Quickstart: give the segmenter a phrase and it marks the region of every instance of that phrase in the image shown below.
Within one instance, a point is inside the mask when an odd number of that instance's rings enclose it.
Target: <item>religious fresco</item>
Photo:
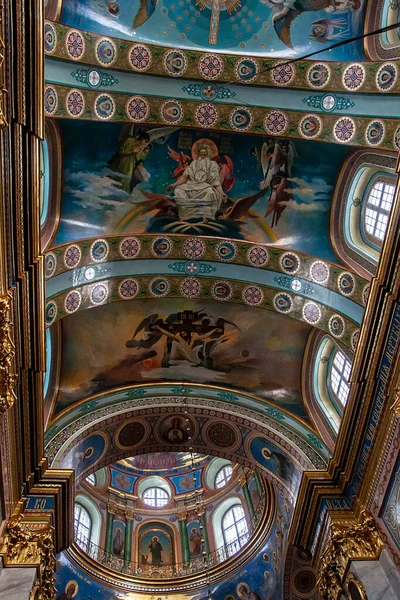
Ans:
[[[270,440],[263,437],[257,437],[250,442],[250,450],[255,459],[263,466],[285,483],[290,488],[293,493],[297,492],[300,482],[302,474],[300,467],[287,457],[285,453],[281,451],[279,447],[272,443]]]
[[[175,564],[174,547],[174,536],[171,527],[161,522],[151,522],[144,525],[139,529],[138,542],[138,552],[137,561],[141,568],[145,571],[147,566],[163,566]]]
[[[167,472],[174,475],[180,472],[188,471],[192,469],[192,454],[188,452],[155,452],[155,453],[136,456],[123,459],[117,462],[118,467],[122,467],[128,471],[131,471],[138,475],[148,474],[149,470],[154,475],[161,475]],[[193,464],[197,467],[204,467],[213,459],[205,455],[193,453]]]
[[[121,472],[121,471],[111,467],[110,473],[111,471],[111,487],[119,489],[124,492],[133,493],[133,487],[135,482],[137,478],[125,472]]]
[[[65,468],[74,468],[77,475],[86,470],[97,462],[104,453],[106,449],[106,440],[101,434],[95,434],[94,435],[80,443],[75,450],[73,455],[70,460],[70,464]]]
[[[72,315],[62,321],[63,351],[60,386],[56,413],[82,398],[116,386],[155,381],[182,381],[215,384],[248,391],[275,402],[301,416],[305,416],[300,394],[301,362],[310,327],[306,323],[289,320],[283,315],[268,312],[268,317],[260,321],[258,309],[213,301],[202,301],[175,299],[155,299],[107,305]],[[183,419],[168,416],[162,422],[158,432],[160,439],[178,445],[188,437]]]
[[[112,553],[116,556],[123,557],[124,553],[125,539],[125,522],[115,519],[113,523],[112,542]]]
[[[222,0],[215,2],[208,0],[108,0],[64,0],[61,21],[67,25],[106,35],[139,41],[143,43],[155,43],[184,48],[233,51],[242,54],[260,54],[279,57],[293,56],[323,49],[324,45],[331,45],[339,41],[346,40],[361,34],[366,4],[365,0],[262,0]],[[363,59],[362,42],[358,42],[336,49],[326,57],[332,60]],[[97,49],[105,66],[113,61],[113,45],[106,41]]]
[[[288,247],[332,261],[336,261],[328,236],[330,203],[338,171],[351,151],[339,145],[277,139],[167,127],[155,128],[126,124],[79,122],[61,121],[64,150],[64,185],[60,226],[55,244],[60,244],[79,239],[115,233],[152,233],[204,235],[247,240]],[[155,248],[156,256],[167,256],[170,248],[161,245]]]
[[[202,546],[201,542],[202,536],[200,526],[200,522],[197,520],[193,520],[187,523],[187,530],[189,542],[190,558],[195,558],[200,556],[202,551]]]

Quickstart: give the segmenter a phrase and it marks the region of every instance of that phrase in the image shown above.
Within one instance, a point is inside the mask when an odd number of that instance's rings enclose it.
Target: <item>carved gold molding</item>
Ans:
[[[399,387],[394,390],[393,401],[393,405],[392,403],[391,408],[394,412],[397,417],[400,417],[400,389]]]
[[[13,405],[16,398],[14,389],[17,377],[15,373],[14,356],[15,358],[15,346],[12,337],[12,322],[10,317],[11,309],[11,295],[0,296],[0,415]]]
[[[320,560],[320,577],[318,583],[322,598],[326,600],[336,600],[344,589],[347,572],[351,560],[378,560],[383,544],[373,518],[365,510],[360,514],[359,523],[349,522],[331,523],[330,538]]]
[[[18,567],[36,566],[38,570],[38,579],[31,593],[36,600],[54,600],[56,593],[54,585],[55,580],[54,575],[56,564],[54,549],[53,534],[54,530],[46,519],[37,519],[31,520],[27,519],[22,511],[23,506],[19,505],[8,523],[5,535],[0,541],[0,553],[6,567]]]

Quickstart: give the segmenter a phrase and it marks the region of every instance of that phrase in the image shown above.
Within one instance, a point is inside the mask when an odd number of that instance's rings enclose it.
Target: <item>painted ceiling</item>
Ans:
[[[61,22],[69,26],[115,37],[191,49],[215,50],[257,55],[283,57],[297,56],[320,50],[339,41],[359,36],[362,32],[366,0],[158,0],[75,0],[63,2]],[[358,41],[348,46],[337,48],[331,53],[322,53],[322,58],[341,61],[363,59],[362,42]]]

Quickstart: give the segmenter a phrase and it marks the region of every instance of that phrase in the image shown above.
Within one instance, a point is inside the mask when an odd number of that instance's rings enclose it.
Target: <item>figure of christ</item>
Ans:
[[[220,169],[218,163],[210,158],[210,149],[205,145],[200,147],[198,158],[190,164],[176,182],[168,186],[167,191],[174,189],[174,195],[178,211],[179,217],[181,221],[188,221],[192,219],[201,219],[205,224],[210,219],[214,219],[222,201],[226,200],[226,196],[221,186]]]
[[[157,536],[153,536],[151,541],[149,545],[149,549],[152,556],[152,562],[151,564],[155,566],[159,566],[162,562],[162,554],[163,549],[158,537]]]
[[[209,337],[219,329],[216,328],[202,335],[193,332],[190,337],[187,330],[183,329],[175,334],[155,324],[152,329],[156,329],[172,341],[171,355],[170,356],[171,360],[183,360],[191,363],[195,365],[199,365],[198,349],[199,343]]]

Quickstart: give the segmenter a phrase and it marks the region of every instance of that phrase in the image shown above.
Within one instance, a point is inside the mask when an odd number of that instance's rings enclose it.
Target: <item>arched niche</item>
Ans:
[[[180,561],[177,556],[176,549],[175,530],[169,525],[161,521],[152,520],[141,525],[137,528],[136,537],[136,557],[137,563],[145,568],[149,565],[153,569],[158,566],[175,565]]]

